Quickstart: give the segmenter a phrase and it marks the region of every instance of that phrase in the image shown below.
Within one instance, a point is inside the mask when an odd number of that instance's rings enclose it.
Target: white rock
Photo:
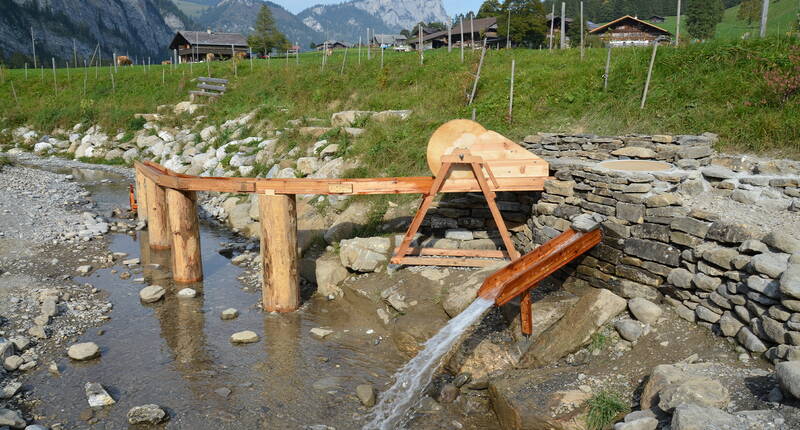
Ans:
[[[258,342],[260,340],[259,336],[255,332],[247,330],[248,331],[243,331],[235,333],[231,337],[231,342],[235,344],[246,344]]]

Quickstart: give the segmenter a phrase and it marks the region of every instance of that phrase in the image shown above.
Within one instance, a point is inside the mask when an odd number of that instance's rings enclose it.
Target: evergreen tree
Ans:
[[[762,4],[762,0],[744,0],[741,4],[737,14],[737,18],[741,20],[746,20],[749,25],[756,21],[760,19]]]
[[[506,0],[503,5],[498,18],[498,34],[505,35],[508,31],[508,12],[511,11],[511,22],[510,37],[513,44],[520,45],[524,45],[530,47],[535,47],[539,45],[544,41],[547,29],[544,6],[539,0]]]
[[[262,5],[257,17],[254,31],[248,38],[248,42],[251,48],[257,52],[270,52],[274,49],[280,51],[284,51],[289,48],[288,40],[278,29],[276,25],[270,9],[267,5]]]
[[[695,38],[704,40],[712,38],[715,33],[717,24],[722,21],[722,15],[721,11],[724,11],[724,5],[721,0],[688,0],[686,8],[687,22],[688,31]]]
[[[499,16],[502,8],[500,4],[499,0],[486,0],[481,6],[476,17],[477,18],[483,18]]]

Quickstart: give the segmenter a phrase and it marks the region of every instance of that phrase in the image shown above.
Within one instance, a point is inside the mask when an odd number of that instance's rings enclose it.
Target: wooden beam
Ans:
[[[167,212],[165,188],[161,186],[152,180],[146,179],[147,205],[149,241],[150,247],[154,249],[166,249],[170,248],[169,222]]]
[[[459,267],[487,267],[501,262],[501,260],[493,259],[461,258],[448,258],[426,257],[410,257],[395,257],[390,261],[394,264],[409,265],[446,266]]]
[[[530,336],[532,333],[533,327],[532,306],[531,293],[529,289],[522,295],[522,299],[520,303],[521,332],[526,336]]]
[[[290,312],[298,309],[300,304],[297,238],[296,200],[294,195],[267,195],[261,194],[259,198],[261,244],[261,251],[263,270],[262,304],[265,311]]]
[[[197,213],[197,202],[196,193],[192,191],[183,191],[167,189],[166,196],[172,241],[172,267],[174,280],[179,283],[190,283],[202,281],[203,276],[199,224]]]

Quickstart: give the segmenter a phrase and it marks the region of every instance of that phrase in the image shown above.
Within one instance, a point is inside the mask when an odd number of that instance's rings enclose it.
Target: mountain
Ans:
[[[100,44],[103,57],[109,59],[113,52],[142,58],[150,56],[155,61],[169,57],[168,46],[176,30],[192,26],[192,21],[169,0],[3,0],[0,6],[0,39],[4,42],[0,47],[0,56],[7,59],[14,57],[13,62],[29,62],[32,56],[31,31],[36,39],[37,58],[48,61],[52,57],[63,60],[73,60],[73,42],[77,52],[79,60],[91,57],[96,45]]]
[[[376,33],[395,33],[412,27],[419,22],[440,22],[447,23],[450,19],[444,8],[441,0],[356,0],[336,5],[316,5],[301,12],[297,15],[307,26],[326,35],[327,39],[336,39],[354,42],[358,40],[359,35],[366,37],[366,31],[367,27],[374,29]]]
[[[291,43],[297,43],[303,48],[307,48],[312,41],[318,41],[322,39],[322,35],[307,26],[294,15],[279,5],[268,1],[252,0],[222,0],[217,4],[207,9],[197,17],[198,22],[202,25],[216,31],[249,34],[253,29],[257,15],[262,5],[266,4],[270,8],[279,30],[285,34]],[[197,2],[210,0],[192,0]]]

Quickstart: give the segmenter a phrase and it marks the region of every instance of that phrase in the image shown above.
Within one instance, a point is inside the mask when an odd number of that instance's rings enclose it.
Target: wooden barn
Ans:
[[[488,18],[474,19],[471,23],[467,18],[463,22],[463,29],[460,22],[453,25],[450,31],[453,46],[456,47],[460,46],[462,42],[467,46],[480,47],[483,39],[487,38],[487,45],[491,47],[500,44],[505,47],[505,38],[498,35],[497,17],[490,17]],[[423,31],[423,45],[425,49],[434,49],[447,47],[448,41],[448,31],[446,30],[425,35]],[[408,43],[413,49],[418,50],[419,38],[415,35],[409,38]]]
[[[670,41],[672,35],[669,31],[650,23],[631,16],[625,16],[618,19],[598,27],[590,31],[590,34],[599,36],[602,41],[613,47],[642,46],[647,46],[658,40],[666,43]]]
[[[170,45],[170,50],[174,51],[177,50],[179,63],[204,61],[207,59],[230,59],[234,54],[240,56],[247,56],[249,48],[246,37],[238,33],[217,33],[210,30],[204,31],[186,31],[182,30],[177,32]]]

